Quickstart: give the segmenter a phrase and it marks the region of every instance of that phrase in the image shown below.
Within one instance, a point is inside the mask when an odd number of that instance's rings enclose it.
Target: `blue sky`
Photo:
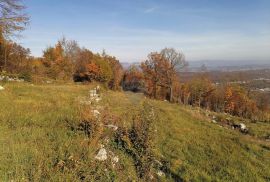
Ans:
[[[28,14],[32,17],[29,27],[23,33],[23,38],[19,40],[23,46],[30,48],[34,56],[41,56],[44,49],[50,45],[54,45],[58,39],[64,36],[68,39],[72,39],[77,40],[79,44],[95,52],[101,52],[103,48],[108,53],[115,56],[123,62],[132,62],[144,60],[149,52],[158,51],[165,47],[172,47],[183,51],[188,61],[203,60],[247,60],[270,61],[270,0],[42,0],[41,0],[25,0]]]

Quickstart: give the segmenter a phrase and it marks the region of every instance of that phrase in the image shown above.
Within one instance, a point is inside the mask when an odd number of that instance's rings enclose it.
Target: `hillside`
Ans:
[[[201,110],[166,102],[147,99],[142,95],[129,92],[114,92],[101,88],[101,101],[89,103],[89,90],[93,89],[96,85],[77,85],[73,84],[57,85],[50,84],[42,85],[37,85],[22,83],[6,83],[0,94],[0,181],[133,181],[147,181],[151,180],[170,181],[270,181],[270,143],[263,138],[269,135],[270,123],[251,123],[246,120],[246,124],[250,131],[247,135],[212,122]],[[105,149],[107,153],[106,159],[99,159],[100,149]],[[135,139],[131,138],[130,130],[134,132]],[[149,172],[149,176],[144,176],[145,171]],[[143,150],[137,146],[142,146]],[[147,124],[151,124],[151,128]]]

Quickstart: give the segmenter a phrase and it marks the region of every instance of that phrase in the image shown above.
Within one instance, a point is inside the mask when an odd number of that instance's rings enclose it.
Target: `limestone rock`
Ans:
[[[107,160],[108,156],[107,158],[107,152],[105,148],[101,148],[98,153],[95,157],[95,159],[100,160],[98,161],[103,161]]]
[[[160,169],[157,173],[157,175],[161,177],[161,176],[165,176],[164,171],[163,173]]]
[[[245,124],[241,123],[240,124],[240,129],[243,130],[247,129]]]
[[[97,110],[94,110],[92,111],[95,117],[98,118],[101,113]]]
[[[111,128],[115,131],[119,128],[118,127],[114,125],[110,124],[109,125],[105,125],[106,127]]]

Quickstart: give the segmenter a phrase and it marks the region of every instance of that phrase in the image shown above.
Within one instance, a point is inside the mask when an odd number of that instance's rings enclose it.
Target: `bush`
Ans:
[[[18,77],[19,79],[23,79],[24,81],[31,82],[32,80],[32,76],[30,72],[23,72],[19,74]]]

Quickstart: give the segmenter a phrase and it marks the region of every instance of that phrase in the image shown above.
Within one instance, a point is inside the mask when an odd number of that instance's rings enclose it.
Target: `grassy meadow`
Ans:
[[[93,137],[88,138],[84,132],[76,128],[80,122],[86,119],[90,106],[79,101],[88,97],[89,91],[95,85],[84,85],[68,84],[56,85],[52,84],[36,85],[24,83],[4,83],[5,90],[0,91],[0,181],[138,181],[144,181],[137,176],[135,162],[130,154],[116,146],[114,139],[114,132],[107,128],[98,127],[100,131]],[[147,99],[141,94],[136,94],[128,92],[115,92],[102,89],[101,93],[102,99],[97,108],[109,114],[103,116],[108,122],[120,127],[130,128],[135,114],[141,112],[144,103],[151,105],[157,118],[153,123],[155,129],[153,145],[151,149],[155,159],[166,163],[165,175],[157,176],[152,180],[162,181],[270,181],[270,143],[260,138],[268,134],[269,123],[248,123],[247,127],[251,127],[251,135],[245,135],[235,130],[228,129],[212,123],[196,109],[166,102]],[[109,160],[102,162],[94,159],[103,141],[107,141],[106,148],[119,157],[119,161],[114,167]]]

